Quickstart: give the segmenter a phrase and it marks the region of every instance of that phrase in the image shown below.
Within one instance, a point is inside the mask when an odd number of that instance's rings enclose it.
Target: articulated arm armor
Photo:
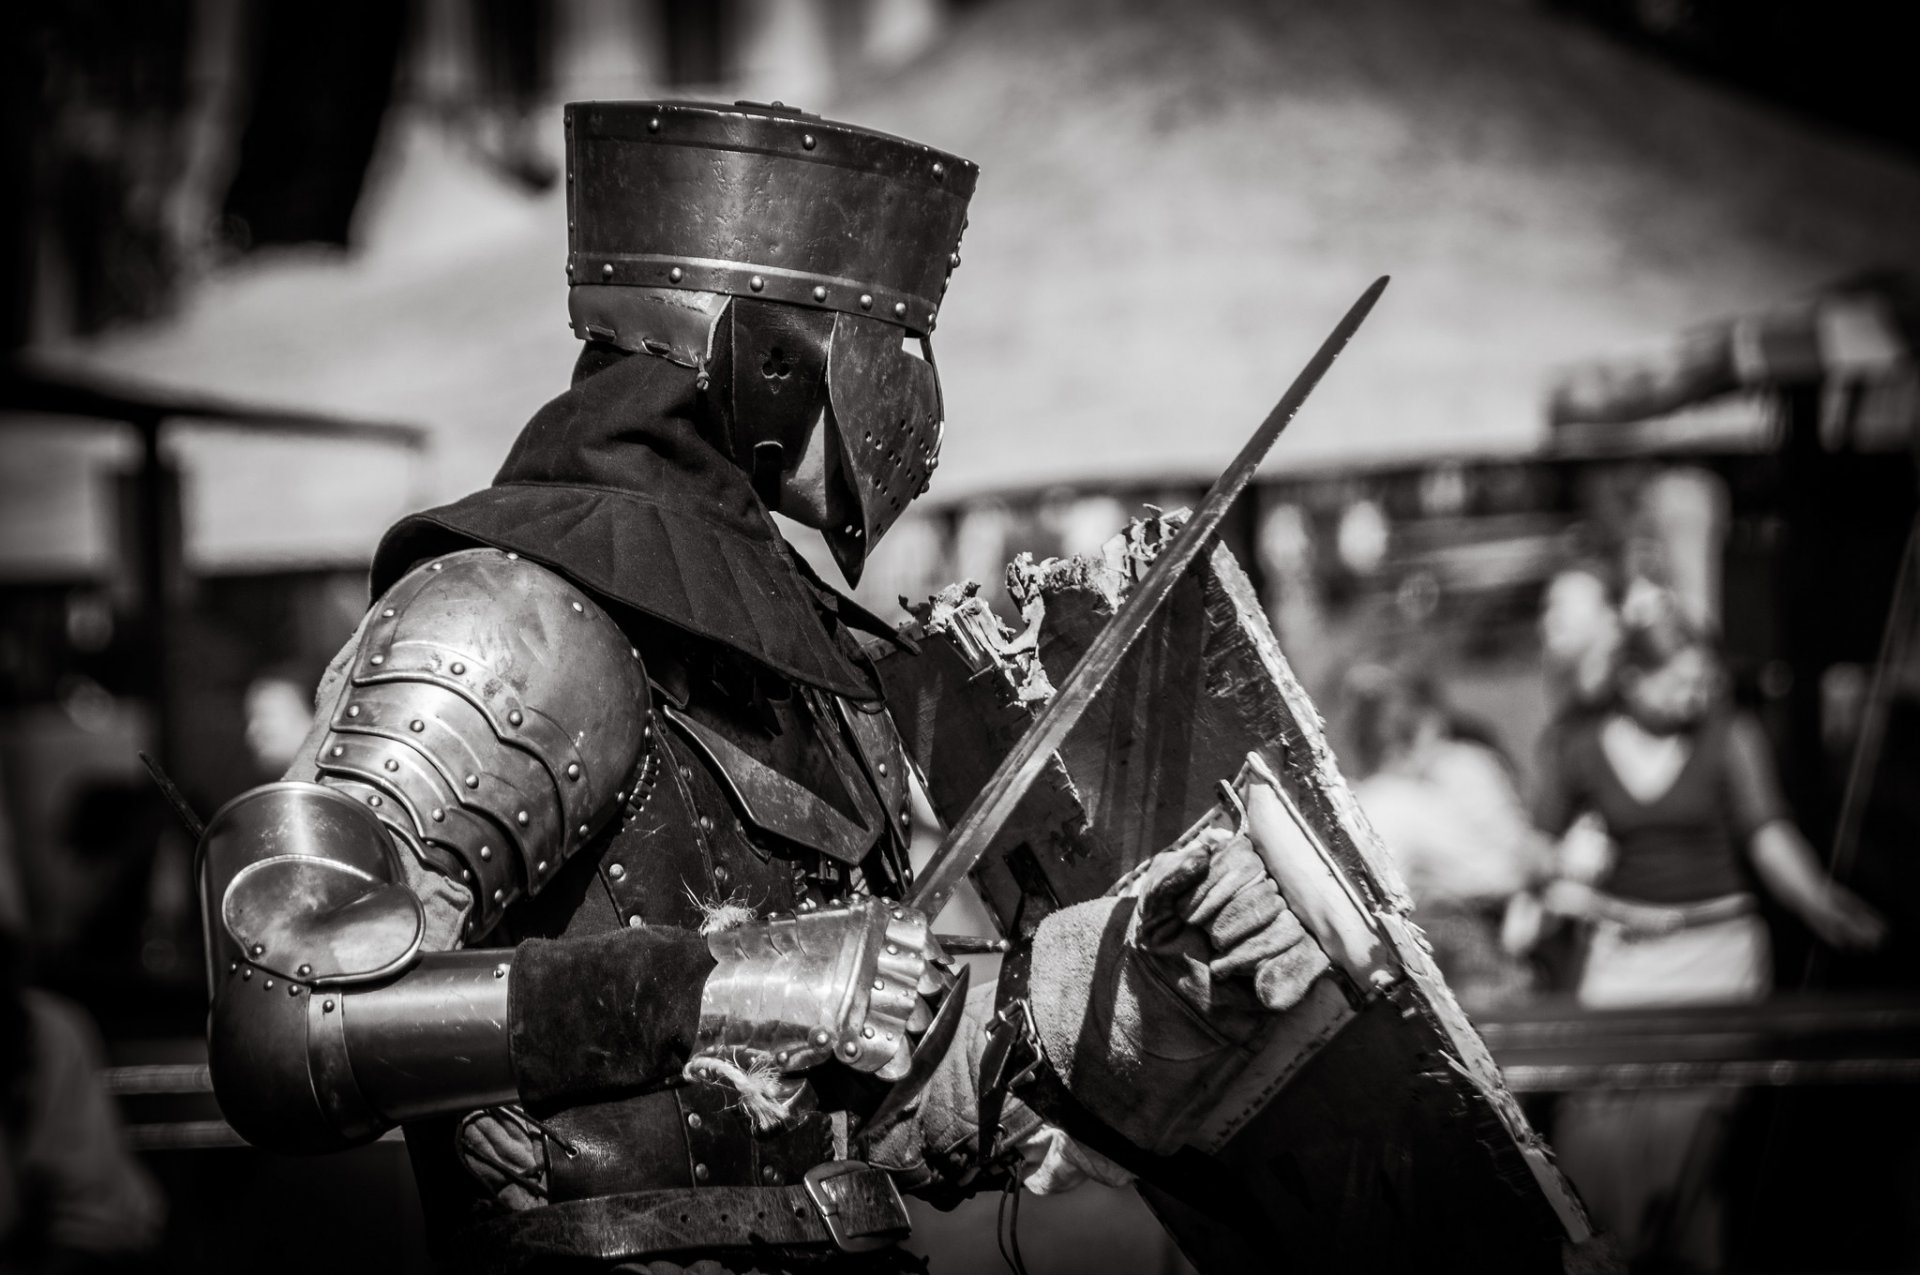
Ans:
[[[252,1142],[282,1150],[324,1150],[366,1139],[395,1123],[522,1100],[568,1097],[667,1081],[693,1056],[692,1076],[717,1079],[764,1061],[789,1074],[832,1060],[891,1079],[905,1071],[912,1036],[928,1024],[922,996],[946,985],[927,968],[936,950],[922,916],[873,899],[746,923],[708,937],[674,927],[649,927],[528,947],[484,946],[508,907],[549,887],[569,859],[623,814],[647,810],[664,763],[644,670],[626,637],[589,597],[545,569],[496,550],[470,550],[433,561],[407,575],[376,605],[333,690],[310,754],[315,781],[294,780],[251,790],[215,814],[202,841],[199,874],[211,966],[210,1063],[224,1114]],[[780,786],[766,777],[747,808],[777,826]],[[833,826],[791,831],[831,842]]]
[[[250,1141],[287,1150],[319,1150],[364,1139],[399,1120],[514,1100],[518,1094],[510,1047],[512,949],[431,950],[483,940],[510,904],[547,886],[565,860],[613,820],[635,785],[650,783],[653,729],[645,675],[625,636],[591,599],[545,569],[493,550],[473,550],[438,559],[404,577],[375,607],[341,677],[313,758],[316,782],[284,782],[249,791],[214,815],[202,843],[199,867],[212,988],[210,1061],[224,1113]],[[414,883],[438,876],[444,894],[471,900],[462,920],[433,922]]]

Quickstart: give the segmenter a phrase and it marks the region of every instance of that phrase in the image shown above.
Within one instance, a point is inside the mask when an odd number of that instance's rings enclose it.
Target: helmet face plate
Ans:
[[[934,363],[906,351],[896,327],[841,314],[835,321],[827,378],[830,407],[839,440],[842,468],[858,509],[857,522],[826,530],[826,540],[847,579],[857,583],[868,547],[884,535],[914,498],[924,492],[937,462],[944,424],[942,402]]]
[[[576,335],[711,371],[735,463],[753,474],[781,456],[791,466],[823,406],[834,421],[851,520],[825,531],[841,569],[856,583],[868,548],[926,485],[940,441],[941,399],[933,364],[902,349],[903,341],[929,336],[957,254],[978,166],[917,143],[776,106],[683,102],[573,103],[566,108],[570,308]],[[673,290],[724,301],[722,306],[661,304]]]

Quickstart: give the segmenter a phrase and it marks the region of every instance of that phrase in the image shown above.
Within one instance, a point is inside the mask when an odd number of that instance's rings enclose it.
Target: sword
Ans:
[[[1244,492],[1267,453],[1371,311],[1389,281],[1384,276],[1373,283],[1350,308],[1218,480],[1168,548],[1160,554],[1030,728],[1006,756],[931,857],[905,900],[930,920],[937,917],[960,882],[978,862],[1052,756],[1084,714],[1142,632],[1218,528],[1233,501]]]

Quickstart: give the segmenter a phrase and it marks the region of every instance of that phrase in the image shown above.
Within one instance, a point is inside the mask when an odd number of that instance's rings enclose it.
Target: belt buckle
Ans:
[[[837,1249],[849,1253],[869,1252],[889,1247],[900,1237],[889,1232],[850,1234],[842,1216],[842,1180],[860,1173],[879,1173],[885,1182],[898,1216],[905,1217],[905,1206],[890,1175],[860,1160],[838,1160],[819,1164],[807,1170],[803,1179],[808,1196],[826,1225]]]

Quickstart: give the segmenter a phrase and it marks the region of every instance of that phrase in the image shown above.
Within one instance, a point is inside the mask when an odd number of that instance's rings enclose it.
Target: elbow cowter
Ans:
[[[311,1013],[338,1015],[338,999],[331,994],[268,978],[247,967],[227,974],[227,986],[216,996],[209,1022],[209,1067],[217,1100],[224,1117],[243,1138],[258,1148],[287,1153],[317,1153],[348,1148],[374,1139],[385,1126],[359,1099],[350,1069],[343,1075],[327,1075],[325,1065],[318,1068],[308,1020]]]

